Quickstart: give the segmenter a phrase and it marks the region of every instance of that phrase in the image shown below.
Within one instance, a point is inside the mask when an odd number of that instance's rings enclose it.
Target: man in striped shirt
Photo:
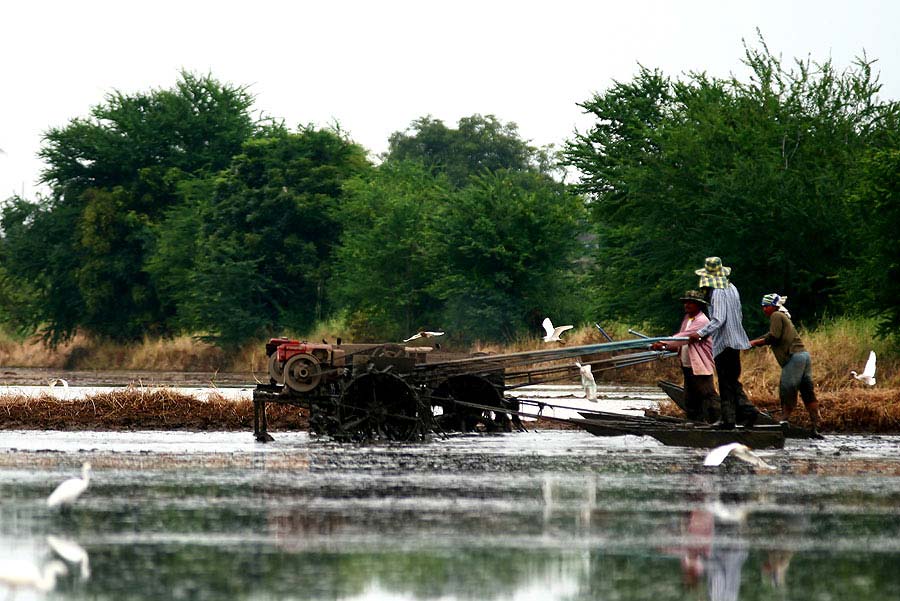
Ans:
[[[707,257],[704,268],[694,271],[700,278],[699,287],[707,293],[710,310],[710,323],[689,336],[694,343],[712,335],[713,353],[721,400],[721,420],[714,426],[724,429],[734,429],[736,422],[749,427],[755,424],[759,413],[755,406],[749,401],[740,382],[741,368],[740,352],[750,348],[749,339],[742,326],[742,312],[739,291],[728,279],[731,269],[722,265],[720,257]]]

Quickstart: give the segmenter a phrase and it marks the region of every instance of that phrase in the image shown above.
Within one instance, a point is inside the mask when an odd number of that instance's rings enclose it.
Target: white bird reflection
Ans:
[[[73,540],[57,537],[52,535],[48,535],[46,541],[55,554],[67,562],[73,564],[78,565],[80,570],[80,577],[82,581],[87,580],[90,576],[89,558],[86,550]]]
[[[0,583],[8,589],[7,600],[12,599],[20,589],[33,589],[40,592],[47,592],[53,589],[56,584],[57,577],[67,572],[66,565],[57,560],[53,560],[41,568],[32,561],[19,559],[7,559],[0,561]]]

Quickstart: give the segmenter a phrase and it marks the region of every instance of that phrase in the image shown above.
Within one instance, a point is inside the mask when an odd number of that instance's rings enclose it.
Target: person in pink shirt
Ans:
[[[654,350],[677,350],[684,377],[684,401],[688,420],[712,423],[718,417],[717,402],[718,397],[713,380],[715,366],[712,353],[714,347],[710,336],[698,341],[657,342],[650,346]],[[691,290],[684,293],[680,299],[683,303],[685,314],[679,331],[672,337],[688,337],[708,324],[710,320],[702,310],[707,304],[704,296],[700,291]]]

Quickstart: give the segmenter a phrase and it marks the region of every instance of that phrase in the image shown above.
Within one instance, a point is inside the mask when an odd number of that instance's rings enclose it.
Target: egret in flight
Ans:
[[[570,325],[554,327],[549,317],[548,317],[543,320],[542,325],[546,332],[546,334],[543,338],[544,342],[560,341],[560,335],[565,331],[573,328],[575,325]]]
[[[868,359],[864,368],[863,372],[859,374],[855,371],[851,370],[851,376],[856,379],[870,386],[874,386],[876,382],[875,378],[876,364],[876,355],[874,351],[870,351]]]
[[[440,336],[444,335],[444,331],[420,331],[408,338],[403,340],[404,343],[420,338],[428,338]]]

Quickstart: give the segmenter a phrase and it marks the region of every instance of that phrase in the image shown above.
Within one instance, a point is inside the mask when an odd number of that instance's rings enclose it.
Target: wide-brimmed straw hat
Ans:
[[[708,304],[704,294],[699,291],[695,290],[688,290],[681,296],[679,300],[683,302],[693,302],[704,305]]]
[[[721,289],[727,288],[729,283],[728,278],[731,272],[731,268],[722,265],[722,260],[718,257],[714,256],[705,258],[705,267],[694,271],[700,277],[699,288],[705,287]]]

